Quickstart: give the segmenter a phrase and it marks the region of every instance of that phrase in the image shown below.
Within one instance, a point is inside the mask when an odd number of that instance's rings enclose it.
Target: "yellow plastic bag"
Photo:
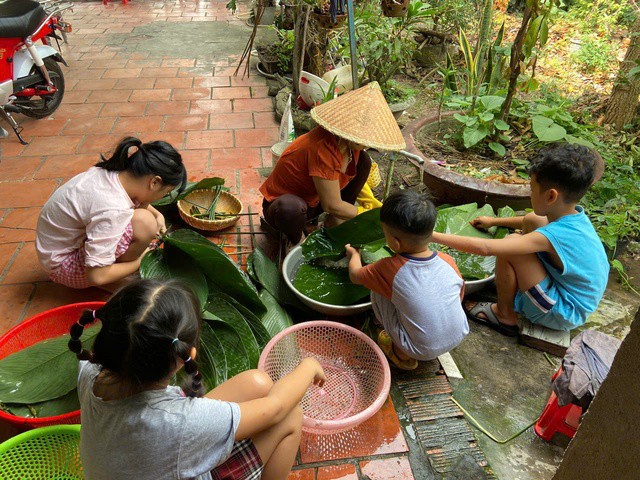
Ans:
[[[375,198],[370,186],[366,182],[357,198],[358,210],[358,214],[359,214],[372,209],[382,207],[382,202]]]

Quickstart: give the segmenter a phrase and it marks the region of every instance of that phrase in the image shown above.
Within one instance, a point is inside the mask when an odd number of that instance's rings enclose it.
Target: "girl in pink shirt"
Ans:
[[[121,141],[110,158],[101,157],[101,161],[87,171],[76,176],[56,190],[44,206],[37,224],[36,247],[40,262],[53,281],[74,288],[84,288],[109,284],[122,279],[138,270],[143,255],[154,238],[166,230],[164,216],[150,205],[177,187],[184,189],[188,177],[181,156],[170,144],[162,141],[143,143],[138,138],[128,137]]]

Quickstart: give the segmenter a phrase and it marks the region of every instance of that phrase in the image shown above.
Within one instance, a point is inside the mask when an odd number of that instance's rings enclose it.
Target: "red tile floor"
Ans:
[[[209,176],[224,176],[247,207],[258,213],[261,201],[257,189],[263,180],[257,169],[271,165],[270,147],[276,141],[278,128],[264,79],[253,75],[248,78],[233,75],[240,51],[217,58],[199,56],[189,50],[177,58],[175,51],[163,54],[128,47],[126,42],[110,42],[114,37],[130,35],[131,42],[142,35],[135,34],[138,28],[153,28],[162,22],[222,22],[237,28],[244,26],[243,8],[233,17],[225,8],[226,0],[206,2],[187,0],[173,2],[132,0],[130,4],[77,1],[73,12],[65,16],[75,29],[69,36],[72,44],[63,46],[63,54],[70,66],[63,68],[66,80],[66,93],[61,107],[49,118],[40,121],[17,117],[24,128],[23,134],[29,144],[23,147],[12,134],[0,142],[0,334],[36,313],[67,303],[104,299],[108,294],[94,288],[77,292],[52,283],[40,269],[34,248],[35,228],[40,208],[58,186],[97,161],[99,153],[107,153],[123,135],[137,135],[145,141],[160,139],[168,141],[181,151],[191,180]],[[381,480],[413,478],[406,454],[408,447],[390,399],[377,415],[353,431],[330,437],[304,436],[299,464],[289,478],[302,480],[359,479]],[[248,243],[249,236],[238,236],[238,243]],[[0,437],[10,434],[0,426]],[[251,29],[244,27],[244,34],[248,39]]]

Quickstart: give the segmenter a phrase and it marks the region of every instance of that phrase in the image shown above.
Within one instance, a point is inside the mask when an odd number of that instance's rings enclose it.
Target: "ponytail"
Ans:
[[[70,327],[70,336],[71,338],[68,343],[68,348],[76,355],[79,360],[87,360],[91,361],[93,358],[93,354],[89,351],[83,348],[80,338],[86,325],[93,323],[96,319],[96,311],[85,310],[79,320]]]
[[[165,185],[176,186],[181,192],[187,185],[187,174],[181,156],[169,143],[162,141],[143,143],[140,139],[133,137],[126,137],[120,141],[113,154],[109,159],[100,154],[101,161],[94,165],[109,171],[129,171],[136,177],[142,177],[148,175],[159,176]],[[136,147],[136,151],[130,155],[129,152],[132,147]]]
[[[104,305],[97,311],[85,311],[77,322],[70,329],[71,338],[68,343],[69,348],[80,360],[88,360],[100,366],[125,384],[131,394],[140,392],[148,385],[171,376],[179,364],[183,361],[185,371],[189,378],[183,391],[190,396],[201,396],[205,393],[201,375],[195,362],[190,356],[191,348],[198,344],[200,325],[200,304],[189,287],[176,280],[163,281],[148,279],[140,279],[129,284],[121,289]],[[80,339],[85,326],[97,320],[102,321],[102,327],[94,340],[93,353],[83,349]]]
[[[178,356],[184,362],[184,369],[190,380],[186,380],[182,388],[186,395],[192,397],[200,397],[204,395],[205,391],[202,382],[202,378],[195,360],[190,356],[191,346],[187,343],[180,341],[177,337],[172,340],[172,344],[174,347]]]

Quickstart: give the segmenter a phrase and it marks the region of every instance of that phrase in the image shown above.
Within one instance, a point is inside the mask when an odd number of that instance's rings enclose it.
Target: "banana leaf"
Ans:
[[[226,301],[231,305],[242,315],[252,331],[257,341],[257,342],[261,351],[271,338],[271,336],[263,324],[258,316],[257,316],[250,310],[228,295],[223,292],[218,292],[217,295]]]
[[[380,220],[380,209],[374,209],[363,213],[335,227],[329,229],[321,228],[312,233],[305,241],[302,245],[303,255],[307,260],[326,256],[333,257],[338,257],[343,256],[345,251],[344,246],[348,243],[354,246],[360,247],[373,242],[380,242],[384,237]]]
[[[283,308],[281,306],[275,297],[267,290],[263,289],[259,294],[261,299],[267,308],[267,312],[262,316],[261,321],[271,337],[272,337],[286,328],[293,325],[292,319],[288,312]]]
[[[294,285],[296,289],[308,297],[320,302],[335,305],[352,305],[369,296],[369,290],[362,286],[353,284],[349,279],[349,274],[347,269],[335,269],[318,267],[313,265],[304,263],[300,267],[294,280]]]
[[[78,373],[78,359],[68,348],[69,335],[63,335],[58,337],[34,344],[7,357],[0,361],[0,402],[7,404],[11,403],[34,404],[59,398],[67,394],[76,388]],[[90,349],[101,327],[99,324],[85,329],[82,339],[85,348]]]
[[[204,383],[206,389],[210,390],[227,380],[227,363],[224,349],[214,330],[209,323],[205,321],[201,326],[199,349],[197,358],[199,370],[202,374]]]
[[[174,279],[178,279],[182,281],[190,287],[200,302],[200,305],[205,305],[209,291],[206,278],[192,257],[177,248],[168,244],[162,249],[157,249],[149,252],[143,257],[140,267],[140,274],[142,278],[153,278],[163,280]]]
[[[264,252],[260,247],[257,247],[247,260],[248,271],[250,271],[249,264],[254,274],[254,279],[266,289],[280,304],[289,305],[306,312],[306,308],[291,291],[286,284],[279,268]]]
[[[29,418],[38,418],[56,416],[72,412],[80,409],[80,405],[76,389],[74,389],[62,397],[47,401],[30,405],[20,404],[10,404],[4,405],[0,404],[0,410],[7,412],[20,417]]]
[[[257,290],[249,278],[223,250],[198,233],[185,229],[172,232],[164,237],[165,244],[176,247],[193,258],[210,283],[219,290],[229,295],[244,305],[259,316],[266,312],[266,308],[258,296]]]
[[[510,218],[516,216],[515,212],[510,206],[506,206],[499,209],[497,213],[497,218]],[[499,239],[506,237],[509,233],[509,229],[505,227],[498,227],[495,232],[494,238]]]
[[[257,367],[257,362],[252,365],[243,341],[234,328],[230,326],[213,313],[206,311],[203,314],[203,319],[210,325],[220,344],[226,360],[226,378],[223,377],[223,381],[244,371]]]
[[[244,317],[234,306],[221,297],[216,295],[210,295],[206,309],[203,313],[204,319],[210,319],[210,315],[215,316],[218,320],[234,330],[241,340],[246,352],[249,362],[250,368],[256,368],[260,354],[260,347],[254,334]]]
[[[210,189],[216,186],[222,186],[225,182],[225,178],[215,177],[202,179],[198,182],[189,182],[183,191],[180,192],[176,189],[166,195],[159,200],[153,203],[153,207],[160,207],[172,204],[183,198],[193,191],[199,189]]]

